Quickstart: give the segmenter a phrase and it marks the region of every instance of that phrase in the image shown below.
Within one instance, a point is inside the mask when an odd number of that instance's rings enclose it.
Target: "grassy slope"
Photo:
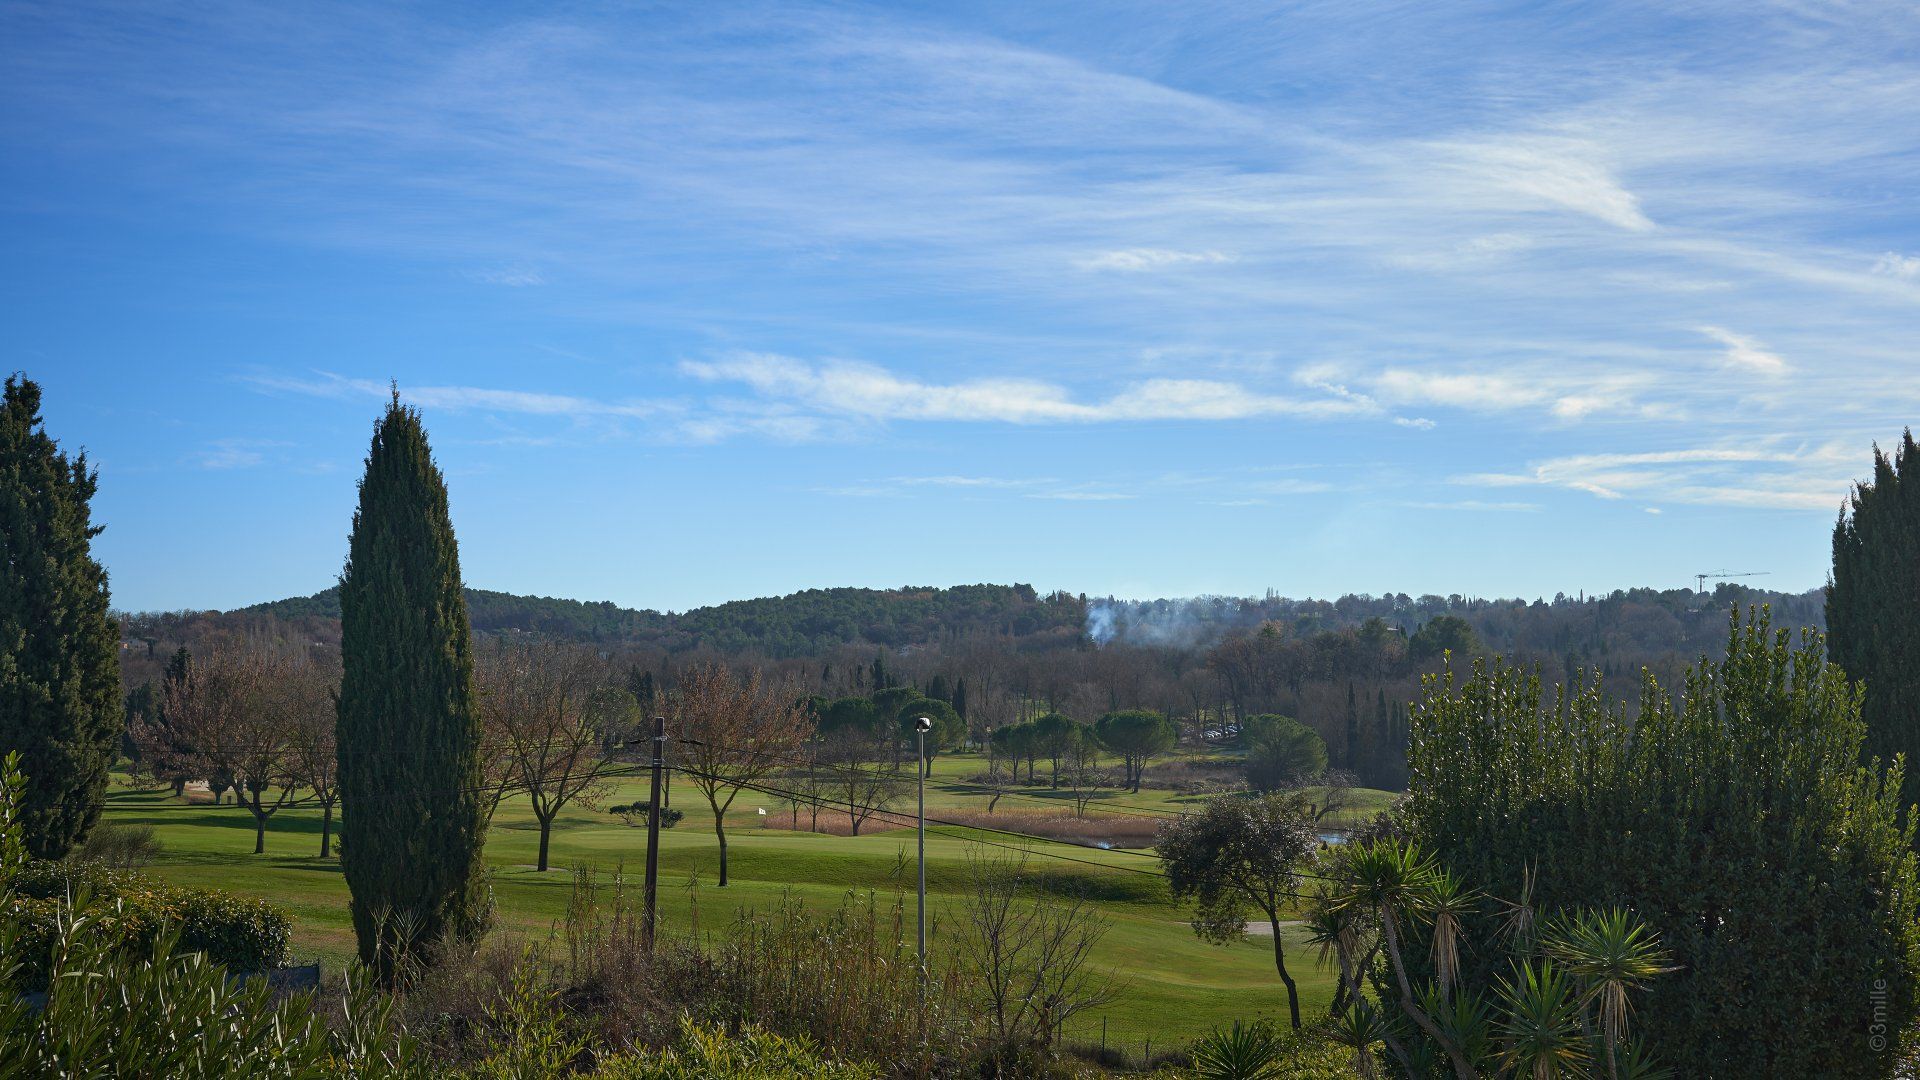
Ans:
[[[1285,1014],[1285,997],[1274,971],[1270,939],[1258,936],[1225,948],[1198,942],[1157,879],[1119,868],[1158,870],[1153,860],[1133,854],[1041,844],[1029,864],[1068,877],[1095,897],[1111,925],[1100,955],[1124,986],[1105,1013],[1110,1041],[1179,1043],[1232,1018]],[[745,791],[728,814],[732,884],[724,891],[713,886],[718,854],[710,813],[690,785],[680,782],[672,800],[688,819],[663,834],[661,908],[665,925],[684,930],[698,924],[703,933],[722,929],[741,908],[771,908],[789,889],[811,904],[836,905],[849,891],[876,892],[884,903],[901,891],[912,904],[914,833],[909,829],[845,838],[764,828],[756,808],[779,812],[772,800]],[[344,884],[336,861],[317,858],[319,814],[307,809],[285,809],[270,822],[265,856],[253,856],[251,819],[241,807],[182,804],[163,791],[121,786],[110,795],[109,821],[153,823],[166,852],[151,871],[179,883],[220,887],[267,898],[287,908],[296,920],[295,953],[339,967],[354,951]],[[543,934],[563,917],[572,886],[566,870],[532,871],[538,835],[524,801],[502,806],[486,847],[502,926]],[[585,863],[606,877],[621,865],[635,889],[644,856],[644,832],[602,812],[573,807],[564,813],[553,835],[552,862],[557,869]],[[948,907],[964,887],[969,852],[1012,855],[971,841],[1010,842],[1003,836],[934,828],[928,838],[930,917],[937,948]],[[928,789],[928,814],[959,806],[985,807],[959,779],[983,768],[978,757],[942,757]],[[1324,1007],[1332,982],[1289,931],[1289,968],[1300,983],[1309,1009]],[[1111,795],[1103,801],[1145,807],[1179,805],[1169,791]],[[608,803],[644,798],[643,781],[623,780]],[[1033,798],[1005,798],[1002,808],[1046,806],[1055,797],[1035,790]],[[1100,1017],[1081,1023],[1080,1036],[1097,1037]],[[1043,850],[1101,865],[1089,866],[1043,856]],[[1382,806],[1391,796],[1376,792],[1368,801]]]

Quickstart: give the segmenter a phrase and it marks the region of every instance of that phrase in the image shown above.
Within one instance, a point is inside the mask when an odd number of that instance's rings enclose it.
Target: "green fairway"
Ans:
[[[1019,857],[997,844],[1026,849],[1029,868],[1064,877],[1095,899],[1110,924],[1099,958],[1123,985],[1116,1000],[1103,1011],[1109,1040],[1138,1046],[1144,1039],[1175,1046],[1220,1023],[1264,1015],[1285,1018],[1285,998],[1265,935],[1223,947],[1199,942],[1167,895],[1157,862],[1141,853],[1022,841],[997,833],[933,825],[927,839],[930,920],[938,949],[949,907],[965,887],[969,853]],[[872,826],[856,837],[767,828],[768,817],[790,813],[785,804],[754,791],[743,791],[728,814],[731,884],[717,889],[718,850],[711,814],[689,783],[676,783],[671,804],[688,815],[678,827],[663,832],[660,906],[665,927],[721,932],[742,908],[769,909],[789,891],[811,905],[836,905],[850,891],[913,903],[914,837],[913,830]],[[318,858],[320,814],[309,808],[284,809],[269,824],[266,855],[253,855],[253,819],[240,807],[180,802],[167,791],[121,783],[109,794],[108,821],[153,824],[165,852],[149,871],[168,880],[262,896],[287,909],[296,921],[294,955],[339,968],[354,952],[346,889],[336,860]],[[533,870],[539,835],[524,800],[510,800],[497,812],[486,848],[501,928],[543,934],[563,918],[571,891],[569,869],[583,863],[608,880],[619,866],[637,889],[646,832],[602,811],[570,807],[555,825],[550,871]],[[955,754],[940,758],[927,788],[928,815],[985,810],[988,794],[963,781],[984,771],[983,758]],[[1333,982],[1289,932],[1289,969],[1300,983],[1308,1010],[1324,1009]],[[1186,800],[1167,791],[1148,789],[1095,800],[1107,813],[1179,808]],[[1001,816],[1012,822],[1014,810],[1074,810],[1069,793],[1023,788],[999,801]],[[622,778],[606,804],[645,799],[644,779]],[[1077,1023],[1071,1037],[1098,1040],[1102,1016]],[[1385,807],[1389,793],[1360,792],[1363,810]],[[911,815],[910,797],[897,807]]]

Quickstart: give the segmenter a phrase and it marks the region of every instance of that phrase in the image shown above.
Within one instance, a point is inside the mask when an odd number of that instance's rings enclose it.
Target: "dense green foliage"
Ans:
[[[1093,726],[1102,746],[1122,757],[1125,787],[1137,791],[1148,759],[1173,748],[1177,740],[1177,732],[1173,724],[1161,713],[1150,710],[1122,710],[1104,714]]]
[[[1325,742],[1319,734],[1290,717],[1273,714],[1265,714],[1248,718],[1241,726],[1241,737],[1246,750],[1245,767],[1249,786],[1257,791],[1277,791],[1325,773],[1328,763],[1328,754]]]
[[[483,844],[485,823],[480,802],[480,723],[475,704],[472,649],[446,490],[417,414],[400,405],[397,394],[373,435],[341,585],[343,674],[338,705],[339,786],[343,816],[341,866],[352,894],[352,911],[361,957],[385,978],[392,978],[395,956],[447,935],[464,936],[479,930],[484,914]]]
[[[1284,937],[1279,923],[1299,890],[1302,873],[1318,843],[1310,805],[1300,792],[1288,792],[1254,796],[1235,795],[1211,799],[1198,811],[1162,824],[1157,847],[1174,900],[1191,906],[1193,929],[1202,939],[1222,944],[1240,939],[1250,917],[1263,917],[1271,926],[1276,971],[1287,989],[1291,1023],[1296,1030],[1302,1026],[1298,987],[1286,964]]]
[[[1909,430],[1892,456],[1875,449],[1873,480],[1856,486],[1834,530],[1833,571],[1826,606],[1829,656],[1852,678],[1866,684],[1862,712],[1867,732],[1867,752],[1886,761],[1901,753],[1912,763],[1920,758],[1920,451]],[[1907,770],[1903,802],[1920,800],[1920,767]]]
[[[1052,712],[1040,716],[1029,722],[1032,752],[1050,761],[1052,786],[1058,787],[1060,782],[1060,764],[1091,734],[1087,726],[1062,713]]]
[[[1796,648],[1761,615],[1733,625],[1723,661],[1701,661],[1676,701],[1649,678],[1632,719],[1589,682],[1544,701],[1540,680],[1503,664],[1477,662],[1469,678],[1435,677],[1414,716],[1404,828],[1472,888],[1507,900],[1531,895],[1536,909],[1624,907],[1638,914],[1671,951],[1680,970],[1657,984],[1640,1015],[1650,1044],[1682,1076],[1885,1076],[1893,1069],[1895,1044],[1915,1021],[1915,975],[1920,963],[1919,890],[1910,824],[1900,823],[1899,771],[1858,764],[1865,735],[1856,692],[1813,637]],[[1487,940],[1492,913],[1468,919],[1467,938]],[[1868,1025],[1883,1022],[1885,1041],[1876,1045]],[[1468,969],[1488,958],[1468,953]]]
[[[732,1033],[720,1028],[704,1027],[684,1020],[679,1045],[659,1055],[625,1057],[599,1070],[595,1075],[606,1080],[876,1080],[883,1074],[869,1065],[834,1062],[805,1039],[792,1039],[753,1028]]]
[[[1448,614],[1439,616],[1424,624],[1409,638],[1408,651],[1413,660],[1422,660],[1443,655],[1450,652],[1465,658],[1477,649],[1477,640],[1471,624],[1459,616]]]
[[[60,919],[71,898],[84,895],[96,902],[89,935],[143,953],[158,939],[173,934],[178,950],[206,953],[209,959],[235,972],[262,972],[286,964],[292,927],[287,915],[267,902],[215,890],[180,887],[137,875],[38,861],[17,873],[12,880],[13,896],[5,913],[19,934],[7,959],[22,966],[21,978],[30,989],[43,989],[52,963]]]
[[[725,653],[753,651],[780,658],[813,655],[850,643],[895,646],[943,640],[969,631],[1025,637],[1053,632],[1077,640],[1084,613],[1079,601],[1062,593],[1040,598],[1030,586],[981,584],[947,587],[913,587],[885,590],[846,588],[808,590],[784,596],[735,601],[676,614],[625,608],[606,602],[587,602],[468,589],[465,595],[474,629],[486,632],[513,629],[581,640],[653,645],[675,653],[703,648]],[[341,609],[338,589],[329,589],[311,596],[268,602],[242,610],[289,619],[308,617],[337,618]]]
[[[203,1080],[424,1080],[430,1074],[419,1045],[391,1028],[391,1004],[374,998],[363,986],[349,991],[345,1030],[330,1035],[310,995],[295,995],[277,1003],[265,981],[230,982],[227,970],[163,933],[142,950],[125,949],[112,933],[98,933],[100,921],[113,919],[114,905],[74,909],[62,902],[54,940],[55,976],[40,1009],[16,998],[18,969],[0,972],[0,1075],[12,1077],[191,1077]],[[0,940],[6,956],[14,956],[10,940]]]
[[[91,524],[90,504],[98,483],[84,453],[70,459],[44,430],[40,414],[40,388],[33,382],[14,375],[6,380],[0,412],[0,748],[21,753],[28,784],[22,816],[26,846],[38,858],[60,858],[79,842],[100,814],[109,767],[122,739],[123,723],[117,625],[110,615],[106,572],[90,551],[102,527]]]
[[[931,720],[932,728],[925,736],[923,771],[930,771],[931,763],[940,751],[959,745],[967,735],[966,725],[951,705],[943,700],[931,698],[915,698],[904,703],[895,714],[896,736],[912,746],[916,737],[916,725],[921,716]]]

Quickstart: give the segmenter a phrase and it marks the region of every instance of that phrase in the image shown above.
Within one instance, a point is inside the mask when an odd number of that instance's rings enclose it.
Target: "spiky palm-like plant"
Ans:
[[[1432,955],[1436,980],[1442,1003],[1450,1005],[1452,991],[1459,978],[1463,920],[1471,916],[1478,907],[1478,895],[1464,885],[1459,877],[1447,870],[1436,870],[1428,880],[1419,910],[1432,924]]]
[[[1372,1048],[1384,1042],[1388,1036],[1388,1026],[1379,1013],[1364,1001],[1355,1001],[1351,1007],[1333,1018],[1329,1033],[1332,1041],[1353,1051],[1355,1073],[1364,1080],[1379,1080],[1379,1062]]]
[[[1328,904],[1337,912],[1364,913],[1378,920],[1384,949],[1400,993],[1399,1010],[1443,1050],[1460,1080],[1473,1080],[1478,1073],[1455,1041],[1448,1038],[1428,1010],[1420,1008],[1407,971],[1401,947],[1401,929],[1408,921],[1425,918],[1433,912],[1435,882],[1441,873],[1435,861],[1412,842],[1389,840],[1367,844],[1343,856],[1343,880],[1336,886]]]
[[[1281,1062],[1282,1044],[1272,1025],[1262,1022],[1247,1024],[1235,1021],[1230,1029],[1217,1029],[1197,1041],[1191,1052],[1195,1072],[1203,1080],[1279,1080],[1283,1076]]]
[[[1590,1041],[1582,1029],[1583,1014],[1581,989],[1568,972],[1550,960],[1517,963],[1512,977],[1500,977],[1497,989],[1503,1012],[1498,1028],[1504,1047],[1502,1061],[1513,1076],[1544,1080],[1583,1075],[1591,1057]]]
[[[1618,1076],[1615,1063],[1618,1048],[1626,1041],[1631,1014],[1630,994],[1642,990],[1659,975],[1673,971],[1670,954],[1660,945],[1658,938],[1637,917],[1617,906],[1600,912],[1580,912],[1550,922],[1543,937],[1543,948],[1579,983],[1583,991],[1583,1004],[1592,1004],[1597,1010],[1610,1076]]]

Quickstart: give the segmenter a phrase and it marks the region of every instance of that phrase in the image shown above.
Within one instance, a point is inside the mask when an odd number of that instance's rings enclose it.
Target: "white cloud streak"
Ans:
[[[1838,443],[1818,448],[1777,449],[1765,446],[1723,446],[1629,453],[1599,453],[1559,457],[1536,463],[1525,472],[1465,474],[1451,478],[1454,484],[1493,487],[1545,486],[1580,491],[1605,500],[1637,499],[1684,504],[1779,509],[1836,511],[1848,487],[1851,470],[1859,466],[1858,455],[1847,445]]]
[[[1197,420],[1214,421],[1280,417],[1319,419],[1372,415],[1376,410],[1368,403],[1341,398],[1304,399],[1260,392],[1237,383],[1214,380],[1158,378],[1137,381],[1103,398],[1082,401],[1060,384],[1034,379],[1001,376],[938,384],[905,377],[875,365],[848,361],[811,363],[784,356],[760,353],[735,355],[719,360],[682,362],[683,373],[707,382],[742,384],[768,399],[819,412],[878,421],[917,420],[1027,424]]]

